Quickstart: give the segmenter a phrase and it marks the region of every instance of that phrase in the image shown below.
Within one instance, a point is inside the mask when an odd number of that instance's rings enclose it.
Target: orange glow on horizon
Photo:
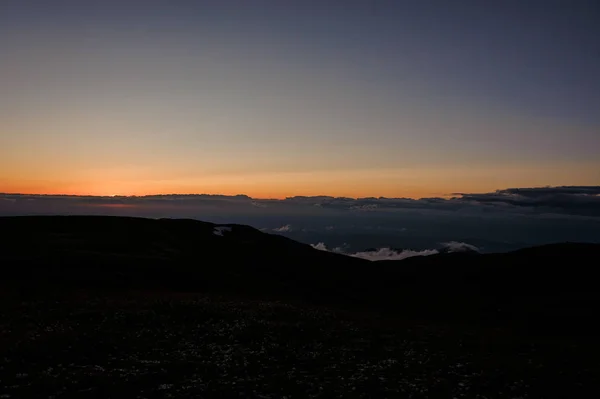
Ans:
[[[161,176],[155,176],[149,170],[137,171],[114,169],[95,170],[93,174],[74,170],[69,173],[48,173],[43,180],[33,171],[23,171],[17,176],[0,174],[0,192],[9,193],[34,194],[110,196],[139,196],[169,194],[247,195],[259,199],[282,199],[295,196],[372,197],[403,197],[407,198],[440,197],[450,197],[457,192],[488,192],[511,187],[530,187],[572,185],[595,185],[600,181],[600,165],[596,164],[506,165],[499,167],[476,167],[392,169],[304,172],[237,174],[191,176],[169,177],[168,171],[161,171]]]

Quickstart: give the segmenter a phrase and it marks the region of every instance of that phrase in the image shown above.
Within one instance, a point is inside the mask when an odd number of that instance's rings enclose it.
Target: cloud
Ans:
[[[289,224],[282,226],[278,228],[274,228],[273,231],[278,232],[288,232],[292,231],[292,226]]]
[[[310,204],[325,209],[355,211],[366,211],[376,213],[383,213],[393,211],[410,211],[414,210],[431,211],[458,212],[465,214],[472,213],[513,213],[582,215],[595,217],[600,216],[600,186],[561,186],[555,187],[511,188],[496,191],[491,193],[457,193],[451,198],[423,198],[419,199],[375,197],[357,198],[319,196],[315,197],[290,197],[285,199],[283,203],[298,205]]]
[[[425,256],[434,255],[439,253],[439,251],[435,249],[418,251],[408,250],[397,251],[389,248],[381,248],[375,251],[359,252],[349,255],[351,256],[368,260],[372,261],[389,260],[401,260],[412,257],[417,256]]]
[[[415,251],[411,250],[405,250],[399,251],[388,248],[381,248],[376,250],[351,253],[344,252],[342,248],[335,248],[330,251],[322,241],[317,244],[311,244],[312,247],[319,250],[340,253],[350,256],[372,261],[391,260],[400,260],[416,256],[427,256],[437,254],[440,252],[434,249],[430,250]]]
[[[328,251],[327,247],[326,246],[323,242],[320,242],[316,244],[311,244],[312,247],[318,250],[327,251]]]
[[[600,186],[566,186],[552,187],[546,186],[548,187],[526,188],[511,188],[498,191],[502,192],[527,196],[532,196],[536,197],[541,195],[556,194],[583,195],[600,195]]]
[[[239,220],[235,216],[239,214],[276,215],[300,214],[309,216],[346,213],[349,217],[364,212],[374,217],[392,213],[418,212],[423,214],[490,215],[561,215],[600,218],[600,186],[562,186],[558,187],[509,188],[489,193],[457,193],[451,198],[423,198],[419,199],[375,197],[355,198],[323,196],[296,196],[281,200],[252,198],[245,195],[228,196],[224,195],[192,194],[183,195],[177,194],[126,197],[10,194],[0,194],[0,208],[15,213],[94,213],[117,212],[116,205],[136,208],[127,210],[125,214],[163,217],[167,216],[200,218],[212,215],[232,216],[232,220]],[[9,202],[15,207],[8,207]]]
[[[318,250],[332,252],[344,254],[348,254],[345,251],[345,246],[340,247],[336,247],[330,250],[327,247],[323,242],[320,242],[316,244],[310,244],[312,247]]]
[[[461,252],[480,252],[479,248],[473,245],[467,243],[454,241],[449,241],[451,242],[442,243],[443,249],[450,253]]]
[[[244,224],[259,228],[266,232],[285,235],[303,243],[325,242],[337,251],[352,255],[366,248],[390,248],[390,252],[377,254],[369,253],[362,256],[371,258],[375,256],[391,258],[406,257],[410,252],[394,250],[396,245],[400,248],[410,248],[417,252],[434,249],[443,253],[474,248],[456,244],[462,242],[474,244],[485,252],[501,252],[529,246],[560,242],[600,242],[600,186],[560,186],[562,187],[510,188],[489,193],[461,193],[451,198],[423,198],[419,199],[375,197],[355,198],[323,196],[276,199],[255,199],[242,195],[234,196],[201,194],[132,196],[128,197],[14,194],[0,194],[0,216],[25,215],[102,215],[156,218],[187,218],[211,222],[219,225]]]
[[[232,227],[228,226],[215,226],[213,232],[214,235],[219,236],[223,236],[224,234],[232,231]]]
[[[454,195],[460,195],[459,201],[472,202],[482,205],[498,205],[509,206],[519,208],[531,209],[541,213],[553,212],[559,214],[567,214],[593,216],[600,216],[600,186],[561,186],[557,187],[513,188],[498,190],[492,193],[475,194],[469,193],[458,193]]]

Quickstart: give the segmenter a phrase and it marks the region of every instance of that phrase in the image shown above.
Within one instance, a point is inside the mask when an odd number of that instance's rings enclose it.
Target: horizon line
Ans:
[[[312,195],[299,195],[280,197],[255,197],[245,194],[199,193],[158,193],[138,195],[133,195],[115,194],[111,195],[77,194],[53,193],[48,193],[0,192],[1,196],[45,196],[68,197],[85,197],[108,198],[138,198],[164,196],[210,196],[233,197],[245,197],[254,200],[282,200],[294,198],[311,198],[324,197],[338,199],[342,198],[355,200],[364,199],[406,199],[417,200],[437,198],[446,200],[471,194],[484,194],[497,193],[506,190],[512,190],[522,188],[520,187],[506,187],[508,188],[499,189],[489,192],[478,193],[456,192],[449,193],[436,197],[412,197],[408,196],[402,197],[370,196],[359,197],[347,196],[336,196],[324,194]],[[529,189],[556,188],[561,188],[574,187],[562,185],[556,186],[544,185],[529,187],[522,187]],[[591,186],[577,186],[580,187],[598,187],[590,185]]]
[[[375,198],[376,199],[407,199],[416,200],[434,198],[446,199],[458,195],[464,195],[461,193],[453,193],[438,197],[397,197],[375,196],[356,197],[348,196],[338,196],[322,194],[316,195],[299,195],[280,197],[255,197],[245,194],[232,194],[210,193],[159,193],[139,195],[124,195],[120,194],[108,195],[86,194],[45,193],[36,193],[0,192],[0,196],[45,196],[68,197],[86,197],[109,198],[138,198],[162,196],[210,196],[233,197],[245,197],[254,200],[283,200],[293,198],[315,198],[322,197],[338,199],[342,198],[355,200]]]

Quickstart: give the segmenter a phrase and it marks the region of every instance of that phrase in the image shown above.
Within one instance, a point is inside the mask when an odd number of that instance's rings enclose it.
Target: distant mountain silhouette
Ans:
[[[289,299],[390,312],[400,312],[411,318],[462,319],[480,323],[494,323],[505,319],[562,329],[577,323],[592,326],[595,312],[600,309],[600,297],[595,277],[600,258],[600,244],[565,243],[525,249],[504,254],[478,254],[474,252],[445,253],[396,261],[372,262],[331,252],[321,251],[279,235],[268,234],[244,225],[219,225],[193,220],[90,216],[26,216],[1,218],[0,263],[3,285],[28,292],[80,288],[121,290],[146,289],[210,292],[243,296]]]

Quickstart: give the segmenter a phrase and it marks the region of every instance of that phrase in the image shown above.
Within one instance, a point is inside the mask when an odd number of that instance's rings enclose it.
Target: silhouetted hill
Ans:
[[[393,261],[372,262],[316,249],[278,235],[270,235],[244,225],[220,225],[192,220],[86,216],[0,217],[2,232],[0,260],[3,281],[27,291],[84,287],[98,289],[153,289],[221,293],[282,298],[373,309],[404,314],[408,317],[442,320],[466,320],[477,323],[510,320],[547,324],[557,321],[580,324],[589,322],[600,307],[599,295],[593,278],[600,260],[600,244],[566,243],[526,249],[503,254],[451,253]]]
[[[1,258],[4,277],[8,279],[14,278],[49,284],[120,288],[159,288],[192,291],[211,290],[271,294],[304,293],[312,295],[311,287],[327,286],[327,292],[333,294],[336,287],[347,287],[352,283],[345,278],[353,276],[352,270],[368,265],[367,261],[318,250],[279,235],[270,235],[248,226],[240,225],[218,225],[193,220],[87,216],[42,216],[28,217],[0,218],[3,232]],[[326,290],[319,289],[319,297]]]

